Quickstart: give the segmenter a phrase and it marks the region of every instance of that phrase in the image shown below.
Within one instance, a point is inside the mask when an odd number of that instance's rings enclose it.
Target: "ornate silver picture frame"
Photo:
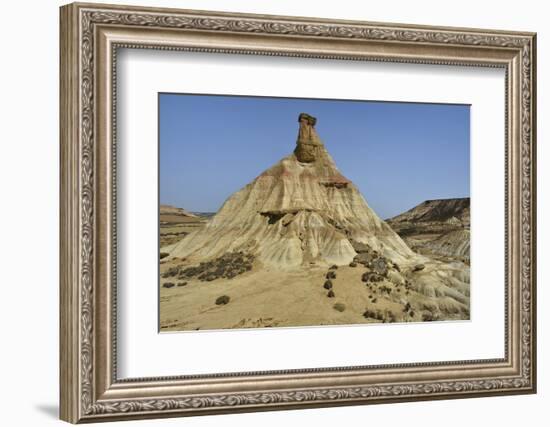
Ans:
[[[61,151],[60,288],[60,417],[72,423],[300,408],[531,393],[536,392],[536,115],[536,36],[532,33],[285,17],[76,3],[61,7],[60,118]],[[505,184],[504,275],[504,358],[420,363],[351,366],[247,372],[143,378],[119,378],[117,366],[117,267],[116,200],[117,52],[123,48],[269,56],[456,66],[498,67],[504,70],[506,77],[502,95],[505,99],[505,174],[501,177]]]

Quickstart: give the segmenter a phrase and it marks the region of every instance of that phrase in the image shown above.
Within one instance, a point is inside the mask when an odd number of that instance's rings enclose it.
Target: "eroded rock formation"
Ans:
[[[396,233],[373,212],[355,185],[341,174],[315,130],[316,118],[302,112],[299,117],[299,126],[296,150],[260,175],[250,183],[227,199],[220,210],[208,223],[204,229],[190,235],[168,250],[172,256],[202,259],[217,257],[229,251],[240,250],[255,254],[262,263],[283,268],[314,264],[329,264],[348,265],[357,254],[351,242],[363,242],[393,260],[400,261],[415,256]]]
[[[310,163],[315,161],[320,154],[319,148],[323,145],[315,130],[316,118],[306,113],[300,113],[298,120],[300,126],[298,134],[297,143],[294,153],[298,161],[304,163]]]
[[[416,251],[424,254],[456,258],[467,261],[470,257],[470,198],[454,198],[448,199],[428,200],[401,214],[388,220],[388,224],[405,240],[408,245]]]

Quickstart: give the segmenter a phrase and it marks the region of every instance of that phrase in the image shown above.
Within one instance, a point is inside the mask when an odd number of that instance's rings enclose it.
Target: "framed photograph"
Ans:
[[[298,408],[529,393],[536,392],[536,311],[535,34],[531,33],[88,4],[73,4],[61,7],[61,215],[60,352],[61,418],[72,423]]]

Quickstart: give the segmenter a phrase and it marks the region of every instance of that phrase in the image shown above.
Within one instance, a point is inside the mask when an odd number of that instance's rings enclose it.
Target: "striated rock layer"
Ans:
[[[470,198],[455,198],[451,199],[428,200],[397,216],[387,220],[389,225],[405,240],[409,247],[420,253],[469,260],[470,256]]]
[[[403,213],[388,220],[393,223],[402,223],[409,222],[414,223],[425,222],[442,222],[446,221],[453,224],[470,225],[470,198],[454,198],[448,199],[427,200],[422,203]]]
[[[231,251],[242,251],[253,254],[264,264],[280,268],[289,268],[315,264],[323,265],[328,264],[344,265],[350,263],[357,254],[352,243],[358,242],[367,244],[382,255],[396,262],[411,260],[418,257],[390,227],[374,213],[355,185],[341,174],[315,131],[315,118],[303,113],[299,117],[300,126],[296,148],[293,153],[283,159],[227,199],[217,214],[199,231],[190,234],[178,243],[164,249],[173,257],[187,257],[189,261],[215,258]]]

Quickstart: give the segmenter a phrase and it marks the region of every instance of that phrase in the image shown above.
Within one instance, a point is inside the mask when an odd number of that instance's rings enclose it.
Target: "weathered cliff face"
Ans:
[[[330,264],[344,265],[350,263],[356,255],[352,242],[359,242],[367,244],[382,255],[396,262],[411,260],[417,257],[391,228],[374,213],[354,184],[341,174],[315,131],[315,118],[306,114],[301,114],[299,119],[300,127],[295,151],[264,172],[250,183],[227,199],[220,210],[202,230],[192,233],[178,243],[168,248],[170,256],[200,259],[215,258],[227,252],[240,250],[253,254],[264,264],[282,268],[289,268],[313,264],[323,265]]]
[[[388,220],[388,224],[406,241],[408,245],[416,251],[425,254],[469,260],[470,256],[470,198],[456,198],[450,199],[428,200],[401,214]]]
[[[392,223],[414,222],[415,223],[422,222],[426,223],[431,222],[441,222],[448,221],[455,224],[470,225],[470,198],[454,198],[449,199],[427,200],[411,209],[389,220]]]

